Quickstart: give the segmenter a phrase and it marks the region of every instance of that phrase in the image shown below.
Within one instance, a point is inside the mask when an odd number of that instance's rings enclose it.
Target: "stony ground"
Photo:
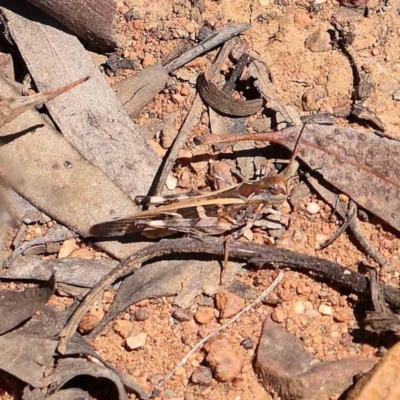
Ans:
[[[132,61],[134,69],[106,75],[110,84],[157,62],[184,38],[194,38],[204,24],[218,28],[230,23],[250,22],[251,27],[243,36],[249,42],[250,54],[266,62],[272,73],[276,90],[283,103],[293,105],[301,116],[315,111],[330,112],[350,104],[353,79],[348,59],[337,49],[314,53],[304,46],[306,38],[318,30],[325,32],[331,30],[330,19],[340,8],[336,1],[319,0],[315,2],[284,0],[276,4],[269,0],[205,0],[205,11],[201,13],[187,1],[164,0],[151,7],[148,1],[128,0],[120,4],[121,19],[120,30],[125,38],[121,55]],[[159,399],[205,399],[266,400],[272,398],[259,382],[254,372],[252,363],[263,322],[268,314],[289,332],[301,339],[305,348],[319,360],[336,360],[348,357],[365,357],[376,359],[383,353],[378,342],[369,343],[360,336],[354,308],[357,297],[345,294],[300,273],[287,270],[283,281],[275,294],[241,318],[223,333],[243,368],[231,382],[224,383],[212,376],[204,366],[205,352],[200,351],[193,355],[185,366],[180,368],[163,389]],[[172,298],[148,300],[132,306],[105,329],[92,343],[97,352],[118,368],[127,373],[146,390],[150,390],[199,340],[225,322],[213,299],[202,297],[188,310],[175,310]],[[362,60],[362,67],[373,75],[373,92],[365,105],[378,114],[390,134],[400,139],[400,65],[398,57],[400,46],[398,39],[400,31],[399,3],[389,1],[388,8],[381,12],[374,9],[379,4],[373,4],[368,18],[355,16],[356,36],[354,47]],[[360,261],[371,262],[354,244],[347,235],[343,235],[328,248],[320,251],[315,248],[337,230],[340,221],[332,217],[332,209],[310,193],[304,200],[290,211],[292,217],[288,230],[275,240],[277,246],[328,259],[354,269]],[[186,115],[194,96],[195,79],[215,56],[215,52],[197,59],[176,73],[166,88],[134,122],[144,126],[158,119],[167,119],[172,127],[178,128]],[[393,263],[394,267],[382,276],[384,282],[398,287],[400,246],[400,237],[376,221],[362,222],[362,231],[380,253]],[[210,163],[179,163],[174,172],[178,191],[210,188],[206,175]],[[276,276],[276,271],[249,269],[236,278],[262,292]],[[107,257],[82,240],[69,240],[61,246],[62,255],[85,258]],[[109,306],[114,294],[106,291],[101,303],[90,311],[99,320]],[[211,150],[205,147],[196,147],[190,142],[180,155],[188,159]],[[157,135],[150,141],[160,156],[164,155],[171,142]],[[47,227],[36,225],[28,227],[26,239],[42,236]],[[208,131],[208,117],[204,114],[195,134]],[[67,299],[55,296],[51,303],[61,307],[71,302]],[[262,243],[271,240],[256,231],[253,240]],[[321,94],[309,102],[303,101],[310,90]],[[358,129],[368,129],[339,119],[338,123]],[[135,17],[129,21],[123,16],[132,9]],[[234,299],[243,307],[249,300]],[[0,398],[12,398],[8,393]]]

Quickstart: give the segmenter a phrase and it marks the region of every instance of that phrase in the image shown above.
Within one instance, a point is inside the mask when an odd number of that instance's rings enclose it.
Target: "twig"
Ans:
[[[195,125],[200,118],[203,107],[203,104],[199,95],[197,93],[190,110],[169,151],[164,163],[162,172],[157,184],[155,191],[155,195],[163,195],[165,192],[166,182],[168,177],[171,172],[174,165],[179,152],[182,148],[186,141],[189,134],[192,130]]]
[[[359,226],[357,217],[351,219],[350,223],[348,227],[350,230],[354,238],[361,247],[366,254],[372,258],[376,263],[382,267],[388,264],[388,260],[379,254],[361,232]],[[329,204],[333,207],[336,203],[339,196],[330,191],[323,186],[314,178],[308,176],[307,181],[318,194]],[[346,217],[346,210],[342,207],[337,207],[336,211],[344,220]]]
[[[215,33],[200,43],[195,47],[180,56],[169,64],[165,66],[166,71],[169,73],[181,67],[194,59],[202,54],[207,52],[212,49],[227,41],[233,37],[238,35],[245,30],[246,30],[251,26],[248,24],[240,24],[236,25],[228,26]]]
[[[78,236],[75,232],[62,230],[50,235],[47,235],[43,237],[30,240],[23,243],[13,251],[11,255],[7,258],[3,265],[3,268],[9,268],[12,262],[16,257],[21,255],[27,250],[32,247],[45,244],[51,243],[55,243],[70,239],[76,238]]]
[[[272,264],[277,267],[283,266],[309,273],[316,277],[358,294],[364,294],[368,288],[367,278],[363,275],[333,262],[319,258],[296,253],[289,250],[249,243],[235,241],[231,243],[229,255],[231,259],[241,260],[262,267]],[[140,264],[153,258],[173,253],[192,254],[198,254],[202,253],[223,256],[225,249],[224,240],[217,238],[207,238],[201,241],[193,238],[183,238],[179,239],[166,239],[140,250],[127,258],[97,284],[86,297],[76,310],[60,334],[61,339],[57,350],[62,354],[64,353],[68,342],[75,332],[82,316],[90,309],[92,305],[102,294],[104,290],[116,280],[134,272]],[[400,291],[390,286],[382,286],[386,301],[400,308]]]
[[[357,208],[356,204],[352,201],[351,201],[348,214],[345,219],[344,222],[340,228],[327,240],[318,247],[319,250],[323,249],[329,246],[335,241],[345,232],[352,222],[356,217],[357,213]]]
[[[281,270],[278,275],[269,287],[264,290],[253,302],[244,308],[228,321],[206,336],[193,347],[177,365],[167,374],[165,378],[160,381],[154,388],[153,392],[158,389],[166,383],[174,374],[176,370],[186,364],[191,355],[203,347],[206,342],[223,330],[234,323],[237,320],[245,313],[249,311],[262,301],[262,299],[269,295],[277,286],[283,279],[284,274]]]
[[[191,45],[188,39],[186,39],[181,42],[174,48],[161,60],[161,64],[164,66],[168,65],[183,54],[191,49]]]

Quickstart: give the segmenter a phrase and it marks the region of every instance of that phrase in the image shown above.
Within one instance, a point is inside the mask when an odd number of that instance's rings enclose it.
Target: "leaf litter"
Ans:
[[[301,140],[303,147],[298,155],[311,169],[311,173],[321,174],[325,180],[347,195],[360,205],[390,225],[395,229],[399,230],[397,211],[400,207],[393,198],[397,198],[398,186],[395,179],[397,169],[395,155],[398,151],[395,141],[379,137],[371,133],[358,132],[347,128],[329,127],[318,125],[307,125],[306,133]],[[192,303],[195,293],[201,293],[198,277],[178,263],[175,269],[172,262],[166,263],[171,271],[166,274],[162,268],[157,269],[157,264],[145,266],[123,282],[114,304],[109,310],[110,314],[106,316],[103,325],[119,312],[134,303],[150,297],[159,297],[182,294],[180,287],[184,281],[190,289],[195,284],[199,285],[187,304]],[[61,390],[64,383],[81,374],[107,378],[118,392],[110,396],[117,398],[127,398],[123,383],[124,379],[105,367],[99,366],[85,360],[66,359],[57,361],[57,365],[53,373],[47,376],[52,383],[47,393],[52,398],[59,394],[60,398],[67,395],[75,396],[88,395],[83,391],[75,389],[73,393],[61,393],[68,391]],[[364,276],[347,269],[341,271],[324,260],[305,257],[301,262],[301,256],[296,262],[301,265],[315,263],[318,276],[357,292],[369,297],[367,281]],[[44,372],[42,364],[53,364],[52,357],[46,358],[57,341],[57,335],[68,317],[64,312],[65,321],[56,328],[52,339],[32,339],[42,351],[41,358],[21,359],[21,363],[34,362],[39,366],[31,370],[37,375],[29,378],[31,386],[38,387],[43,384],[40,378]],[[259,267],[269,263],[290,265],[290,257],[285,256],[280,260],[277,252],[272,252],[271,258],[262,256],[262,248],[242,248],[240,244],[231,248],[232,256],[245,259],[250,263]],[[196,252],[201,251],[223,255],[223,246],[207,242],[205,248],[183,240],[178,240],[176,250],[173,241],[167,241],[164,246],[169,253],[169,246],[179,252],[179,246],[186,246],[186,251]],[[264,85],[264,91],[269,90],[270,95],[263,96],[269,106],[277,113],[282,114],[284,123],[298,118],[277,100],[273,86]],[[57,267],[50,262],[41,269],[46,276],[54,267],[59,268],[60,278],[64,266],[66,274],[64,280],[79,286],[79,269],[95,268],[96,263],[77,263],[76,278],[68,275],[68,262],[62,263]],[[288,128],[282,131],[267,134],[268,141],[276,141],[292,149],[299,128]],[[94,286],[98,287],[115,267],[115,262],[104,261],[104,268],[81,285],[89,288]],[[84,339],[75,335],[65,350],[65,354],[92,354]],[[379,119],[366,107],[356,102],[353,106],[354,115],[368,119],[383,129]],[[11,269],[9,276],[34,276],[33,260],[25,259],[27,268],[24,273]],[[386,301],[398,305],[398,293],[389,287],[385,291]],[[22,314],[22,321],[12,323],[11,329],[33,316],[32,310]],[[361,87],[354,101],[365,101],[368,97]],[[265,70],[258,78],[257,88],[262,92],[262,79],[265,75]],[[16,258],[11,264],[14,269],[23,264]],[[66,225],[70,228],[77,229],[67,218]],[[171,283],[177,279],[176,289],[171,290]],[[49,321],[40,321],[37,326],[46,326]],[[15,335],[11,332],[0,337],[6,342],[7,335]],[[9,337],[9,343],[12,348],[15,338]],[[161,245],[154,248],[155,254],[162,249]],[[122,253],[114,251],[114,255],[121,259]],[[376,298],[376,281],[372,297]],[[189,279],[182,277],[186,274],[191,275]],[[42,306],[49,299],[45,296]],[[51,394],[53,390],[60,390],[55,394]],[[145,398],[144,393],[140,393],[140,397]],[[387,331],[385,326],[379,330]],[[49,215],[54,216],[54,212],[50,211]],[[143,273],[143,279],[137,279]],[[41,204],[35,200],[34,205]],[[119,268],[127,266],[122,263]],[[31,343],[26,339],[27,346]],[[352,227],[351,220],[348,227]]]

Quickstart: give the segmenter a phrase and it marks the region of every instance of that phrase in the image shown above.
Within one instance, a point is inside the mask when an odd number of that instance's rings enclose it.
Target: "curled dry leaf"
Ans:
[[[52,383],[52,388],[53,392],[56,392],[73,379],[79,376],[85,376],[85,380],[96,378],[103,378],[114,386],[117,391],[117,396],[110,396],[111,392],[103,397],[104,399],[108,398],[109,399],[127,400],[128,397],[122,382],[117,374],[104,366],[81,359],[61,359],[59,362],[57,367],[49,378]]]
[[[245,101],[233,99],[230,95],[221,90],[207,78],[207,70],[206,73],[199,75],[197,82],[199,93],[204,102],[215,110],[223,114],[237,117],[254,115],[261,109],[263,101],[259,99]]]

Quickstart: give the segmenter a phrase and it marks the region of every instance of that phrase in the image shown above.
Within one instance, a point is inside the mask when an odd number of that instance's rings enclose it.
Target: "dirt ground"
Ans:
[[[279,99],[286,105],[293,105],[300,115],[326,111],[331,113],[338,108],[349,106],[353,87],[353,73],[347,57],[338,49],[320,53],[311,51],[303,45],[308,36],[319,29],[326,31],[332,30],[331,17],[340,10],[351,13],[356,29],[356,37],[353,45],[360,58],[363,69],[371,73],[373,90],[365,105],[378,115],[391,135],[400,139],[400,102],[393,99],[400,88],[400,15],[400,2],[390,1],[384,10],[378,10],[379,4],[372,4],[367,18],[339,5],[336,1],[276,0],[239,0],[204,1],[205,9],[202,13],[187,0],[176,1],[164,0],[154,4],[140,0],[120,2],[120,30],[125,37],[121,54],[134,63],[135,69],[121,71],[107,78],[111,84],[160,60],[185,37],[194,38],[204,24],[218,28],[230,23],[251,23],[250,29],[242,34],[249,44],[250,54],[266,63],[270,69]],[[232,382],[222,383],[214,379],[209,387],[190,383],[192,372],[203,363],[205,355],[202,350],[193,355],[189,360],[162,389],[159,399],[267,400],[275,397],[264,389],[253,370],[254,355],[264,320],[271,312],[275,321],[302,341],[306,350],[319,360],[335,360],[351,357],[379,358],[381,342],[360,334],[355,305],[358,297],[340,292],[301,273],[286,270],[284,279],[276,292],[279,300],[276,305],[262,304],[243,316],[223,333],[233,347],[244,359],[243,371]],[[146,391],[150,391],[161,375],[165,376],[196,342],[222,324],[213,305],[215,316],[209,324],[199,324],[194,320],[178,323],[173,317],[173,297],[142,301],[131,307],[91,342],[98,353],[132,378]],[[290,209],[291,221],[287,230],[275,241],[277,246],[330,260],[355,269],[361,260],[373,264],[345,233],[325,250],[316,250],[317,246],[337,230],[342,221],[332,218],[332,209],[314,194],[309,194],[300,204]],[[195,94],[193,78],[203,71],[215,56],[215,50],[178,71],[167,86],[134,122],[143,126],[157,119],[173,118],[173,125],[178,128],[186,116]],[[400,273],[400,236],[371,217],[369,222],[361,222],[362,231],[378,251],[392,263],[393,268],[383,274],[382,281],[397,287]],[[198,173],[189,165],[180,162],[174,171],[179,191],[191,189],[212,189],[206,177],[206,166]],[[245,269],[238,279],[253,287],[260,293],[274,280],[276,270]],[[114,328],[118,321],[131,321],[132,334],[147,333],[145,346],[132,351],[127,350],[122,336]],[[78,239],[74,256],[89,258],[106,257],[88,243]],[[304,110],[303,94],[310,89],[318,89],[324,96],[313,110]],[[114,293],[106,292],[101,303],[91,311],[100,315],[108,309]],[[185,149],[191,156],[212,151],[207,146],[197,147],[189,140]],[[29,226],[27,239],[41,236],[46,227]],[[337,124],[361,130],[372,129],[338,118]],[[165,152],[158,135],[150,140],[161,157]],[[203,116],[193,136],[201,132],[208,132],[207,117]],[[250,337],[256,345],[246,350],[240,342]],[[137,309],[147,311],[144,321],[136,321]],[[123,17],[132,7],[135,11],[135,19],[128,21]],[[205,299],[201,298],[189,310],[193,316]],[[311,202],[319,206],[315,215],[306,210]],[[55,296],[51,303],[66,304],[68,300]],[[258,234],[253,240],[270,243],[264,235]],[[12,395],[4,393],[0,398],[11,399]]]

